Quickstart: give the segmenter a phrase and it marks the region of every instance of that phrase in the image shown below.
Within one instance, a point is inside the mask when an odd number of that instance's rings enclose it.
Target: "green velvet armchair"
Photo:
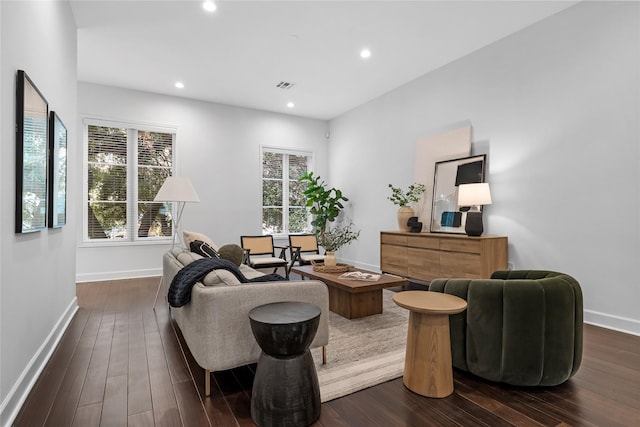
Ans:
[[[583,302],[581,288],[577,281],[569,275],[551,271],[529,270],[497,271],[488,279],[437,279],[431,282],[429,290],[456,295],[466,300],[468,305],[466,312],[450,316],[450,328],[453,366],[489,380],[520,386],[551,386],[563,383],[576,373],[581,363],[583,342]]]

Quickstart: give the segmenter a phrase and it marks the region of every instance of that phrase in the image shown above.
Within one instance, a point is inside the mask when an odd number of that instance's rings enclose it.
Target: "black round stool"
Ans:
[[[314,363],[309,347],[315,336],[319,323],[321,311],[319,307],[313,304],[300,302],[280,302],[263,305],[250,310],[249,315],[252,332],[262,351],[258,362],[253,384],[251,404],[251,414],[253,421],[261,427],[276,426],[308,426],[319,418],[321,405],[318,381]]]

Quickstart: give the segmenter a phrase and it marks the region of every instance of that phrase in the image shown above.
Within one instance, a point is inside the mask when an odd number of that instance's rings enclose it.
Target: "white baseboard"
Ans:
[[[354,260],[342,259],[338,259],[338,262],[348,264],[360,269],[367,270],[375,272],[379,272],[380,270],[380,266],[366,263],[359,262]]]
[[[589,310],[584,310],[584,321],[585,323],[633,335],[640,336],[640,321],[632,319],[595,311]]]
[[[97,273],[77,274],[76,276],[76,283],[91,282],[137,278],[154,277],[162,275],[162,269],[158,268],[154,269],[137,270],[104,272]]]
[[[3,427],[9,427],[13,423],[26,399],[56,348],[78,308],[77,299],[75,297],[56,323],[47,337],[36,353],[29,362],[16,382],[13,386],[0,406],[0,425]]]

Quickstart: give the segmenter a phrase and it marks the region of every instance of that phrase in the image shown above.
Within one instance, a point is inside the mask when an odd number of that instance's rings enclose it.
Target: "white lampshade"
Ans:
[[[155,202],[200,202],[199,198],[191,183],[190,179],[186,177],[170,176],[164,182],[154,199]]]
[[[460,184],[458,190],[458,206],[471,206],[488,205],[492,203],[489,185],[488,183],[474,183],[470,184]]]

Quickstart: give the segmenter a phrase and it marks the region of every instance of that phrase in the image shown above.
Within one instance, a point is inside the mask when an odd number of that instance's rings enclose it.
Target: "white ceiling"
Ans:
[[[219,1],[217,11],[211,14],[204,11],[200,1],[71,1],[78,29],[78,80],[320,119],[330,119],[398,87],[416,78],[577,3],[573,1]],[[365,47],[371,50],[372,56],[366,60],[360,59],[359,52]],[[285,90],[275,87],[281,81],[295,83],[291,89]],[[176,80],[184,81],[185,89],[175,89]],[[286,108],[289,101],[295,102],[295,109]]]

